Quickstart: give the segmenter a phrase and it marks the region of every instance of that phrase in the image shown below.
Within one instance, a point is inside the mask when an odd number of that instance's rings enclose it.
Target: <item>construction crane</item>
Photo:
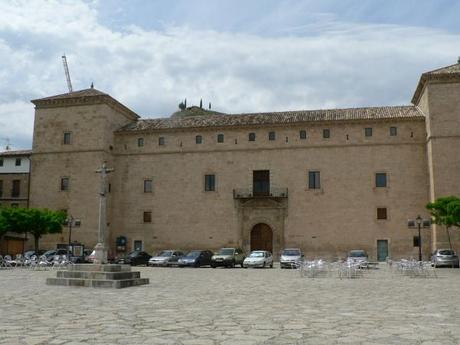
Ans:
[[[63,64],[66,77],[68,89],[69,89],[69,93],[73,92],[72,84],[71,82],[69,70],[67,62],[66,56],[65,53],[62,57]]]

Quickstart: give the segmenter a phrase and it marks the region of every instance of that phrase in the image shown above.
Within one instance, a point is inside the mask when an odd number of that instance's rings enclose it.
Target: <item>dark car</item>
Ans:
[[[47,251],[43,250],[36,251],[34,250],[29,250],[24,253],[24,257],[27,259],[29,259],[33,256],[34,256],[38,257],[42,255]]]
[[[432,263],[434,267],[447,267],[458,268],[459,266],[459,258],[453,250],[449,249],[437,249],[432,255]]]
[[[43,253],[42,256],[45,256],[48,261],[52,260],[54,256],[58,255],[60,256],[64,255],[68,255],[68,250],[64,248],[61,248],[57,249],[49,250]]]
[[[143,265],[147,265],[148,262],[151,257],[152,256],[143,251],[136,250],[129,253],[125,256],[116,260],[116,263],[121,264],[128,264],[132,266]]]
[[[211,259],[213,255],[212,251],[206,250],[194,250],[189,252],[184,256],[178,260],[178,266],[181,267],[191,266],[192,267],[199,267],[204,266],[211,265]]]

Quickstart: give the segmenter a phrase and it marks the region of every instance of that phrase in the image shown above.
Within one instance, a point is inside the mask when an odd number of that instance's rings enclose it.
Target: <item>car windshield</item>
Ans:
[[[187,253],[186,257],[190,258],[194,258],[198,257],[201,253],[201,251],[192,251],[188,253]]]
[[[285,256],[300,256],[300,252],[299,250],[291,249],[285,249],[287,250],[283,250],[282,255]]]
[[[250,255],[250,257],[264,257],[264,252],[262,252],[258,251],[260,252],[252,252]]]
[[[367,256],[365,252],[360,250],[355,250],[357,251],[350,251],[349,256],[350,257],[365,257]]]
[[[439,250],[438,254],[443,255],[455,255],[454,251],[450,250]]]
[[[168,257],[172,256],[172,253],[174,252],[170,251],[163,251],[159,253],[158,256],[161,257]]]
[[[219,251],[220,256],[221,255],[233,255],[235,250],[230,248],[224,248]]]
[[[130,252],[128,255],[128,257],[135,257],[139,255],[140,251],[132,251],[134,252]]]
[[[51,255],[55,255],[53,254],[57,251],[53,250],[49,250],[44,253],[42,254],[46,256]]]

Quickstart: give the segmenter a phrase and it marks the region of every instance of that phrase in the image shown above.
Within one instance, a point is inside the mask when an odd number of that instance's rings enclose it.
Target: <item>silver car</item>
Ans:
[[[362,250],[352,250],[348,253],[347,262],[349,262],[358,264],[363,268],[367,268],[369,264],[368,255],[366,251]]]
[[[273,266],[273,257],[271,253],[267,251],[258,250],[256,251],[252,251],[249,256],[245,258],[243,262],[243,266],[244,268],[253,267],[262,267],[260,268],[268,267],[272,268]]]
[[[298,248],[286,248],[281,252],[280,259],[280,268],[293,268],[297,267],[301,260],[303,259],[304,255],[300,249]]]
[[[431,260],[434,267],[443,267],[441,266],[459,268],[459,258],[453,250],[449,249],[438,249],[432,254],[432,258]]]
[[[184,256],[184,254],[182,251],[174,250],[164,250],[157,255],[150,258],[148,264],[150,266],[164,266],[162,267],[168,266],[177,265],[180,258]]]

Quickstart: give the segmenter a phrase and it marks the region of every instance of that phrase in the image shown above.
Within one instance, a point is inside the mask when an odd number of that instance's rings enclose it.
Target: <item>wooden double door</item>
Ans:
[[[268,251],[272,253],[273,251],[273,232],[271,228],[265,224],[261,223],[256,225],[255,225],[251,231],[251,238],[250,243],[251,247],[251,251],[256,250],[264,250]]]

